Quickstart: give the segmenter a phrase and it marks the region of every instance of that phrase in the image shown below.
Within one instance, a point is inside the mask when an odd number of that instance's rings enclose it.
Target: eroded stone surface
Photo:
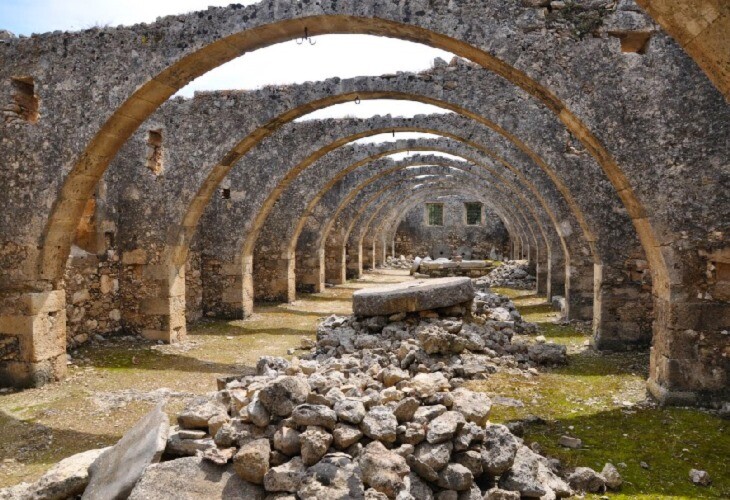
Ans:
[[[426,281],[408,282],[377,288],[358,290],[353,295],[353,310],[356,316],[372,316],[389,315],[401,312],[410,312],[444,308],[469,302],[474,298],[474,292],[471,280],[464,278],[442,278]]]

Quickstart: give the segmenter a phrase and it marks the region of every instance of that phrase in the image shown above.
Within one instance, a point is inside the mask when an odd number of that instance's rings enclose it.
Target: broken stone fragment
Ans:
[[[283,376],[276,379],[263,387],[259,393],[259,399],[264,408],[273,415],[284,417],[288,417],[296,406],[305,403],[310,392],[310,388],[306,378],[294,376]]]
[[[420,402],[415,397],[408,397],[401,400],[394,406],[393,411],[394,414],[399,423],[403,423],[412,420],[416,412],[420,406]]]
[[[578,491],[594,493],[604,492],[606,488],[605,481],[602,476],[592,469],[587,467],[577,467],[568,477],[568,482],[573,489]]]
[[[334,438],[321,427],[314,426],[310,426],[307,430],[300,435],[301,445],[301,454],[304,465],[309,466],[316,464],[327,452]]]
[[[475,423],[480,426],[485,426],[489,418],[491,407],[491,399],[483,393],[479,393],[462,388],[458,388],[452,394],[453,401],[452,410],[460,412],[464,416],[467,421]]]
[[[620,475],[618,471],[614,465],[610,463],[606,463],[601,473],[607,487],[613,490],[616,490],[620,488],[623,482],[623,480]]]
[[[89,482],[89,467],[107,448],[86,451],[67,458],[61,461],[44,474],[36,483],[24,483],[5,489],[0,489],[0,499],[14,500],[35,499],[63,500],[81,495]]]
[[[255,440],[241,447],[237,454],[233,457],[233,463],[236,473],[245,481],[256,484],[263,484],[264,475],[269,471],[269,460],[271,450],[269,440],[264,438]]]
[[[295,457],[290,461],[277,467],[272,468],[264,475],[264,487],[267,492],[286,492],[295,493],[299,488],[306,472],[306,467],[300,457]]]
[[[178,433],[173,433],[168,437],[165,453],[167,455],[178,457],[195,456],[199,452],[203,452],[211,448],[215,448],[215,444],[212,438],[194,439],[182,439]]]
[[[301,444],[300,433],[294,429],[284,426],[278,428],[274,435],[273,442],[274,448],[284,454],[290,456],[295,456],[300,452]]]
[[[364,500],[364,487],[360,468],[354,463],[349,455],[342,453],[332,453],[327,455],[315,465],[308,468],[296,496],[301,500],[343,499]]]
[[[389,498],[395,498],[398,493],[405,489],[405,479],[408,475],[410,471],[404,458],[397,454],[386,449],[380,442],[375,441],[368,445],[358,459],[358,463],[362,472],[363,481],[366,486],[369,486],[384,494]]]
[[[177,419],[179,426],[183,429],[199,429],[208,430],[208,423],[211,418],[221,415],[227,415],[227,408],[218,400],[206,397],[198,397],[191,401],[179,415]]]
[[[396,439],[396,430],[398,423],[391,407],[383,406],[375,406],[368,412],[360,425],[362,432],[369,438],[387,443],[393,443]]]
[[[449,463],[439,474],[437,483],[439,487],[449,490],[461,491],[465,491],[470,489],[473,483],[474,478],[470,470],[466,467],[457,463]]]
[[[540,364],[563,364],[567,362],[567,347],[560,344],[547,343],[541,344],[539,343],[531,345],[528,349],[528,356],[531,361]]]
[[[483,467],[484,471],[493,476],[500,476],[512,467],[520,444],[518,440],[514,435],[510,433],[506,426],[495,424],[486,427],[484,431],[484,448],[481,454]]]
[[[375,288],[364,289],[356,291],[353,295],[353,309],[355,316],[388,316],[402,312],[413,312],[443,308],[472,301],[474,294],[473,285],[469,278],[441,278],[421,281],[413,281]]]
[[[689,473],[689,477],[691,482],[696,485],[701,486],[709,486],[712,482],[710,476],[707,472],[703,470],[691,469]]]
[[[345,450],[357,442],[363,437],[363,433],[356,427],[342,423],[338,423],[333,433],[334,444],[338,449]]]
[[[338,419],[342,421],[357,425],[361,423],[366,413],[365,407],[361,401],[352,399],[345,399],[335,403],[334,410]]]
[[[456,434],[459,429],[464,425],[465,421],[464,417],[461,413],[453,411],[448,411],[429,422],[427,426],[426,438],[428,442],[433,444],[451,440]]]
[[[565,435],[559,438],[558,444],[564,447],[574,449],[578,449],[582,447],[582,441],[578,438],[573,437]]]
[[[294,408],[291,417],[294,422],[299,426],[303,427],[312,426],[316,426],[323,427],[329,430],[333,430],[335,426],[337,419],[335,411],[328,407],[323,405],[303,404]]]

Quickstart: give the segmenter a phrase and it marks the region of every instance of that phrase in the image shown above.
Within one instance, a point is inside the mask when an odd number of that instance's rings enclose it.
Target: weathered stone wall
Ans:
[[[88,341],[97,335],[104,335],[118,332],[122,329],[119,287],[119,272],[121,267],[118,256],[105,254],[99,255],[87,253],[75,247],[68,262],[65,277],[67,300],[66,306],[67,322],[67,342],[70,349]]]
[[[395,251],[397,255],[430,256],[437,259],[435,254],[436,246],[442,246],[450,252],[447,258],[459,253],[460,249],[469,251],[469,258],[478,259],[488,259],[492,255],[505,255],[508,249],[508,233],[498,216],[486,206],[481,207],[481,222],[477,225],[467,225],[465,203],[476,201],[465,197],[441,197],[433,202],[443,203],[444,217],[444,226],[429,226],[427,222],[426,205],[417,206],[408,212],[398,227],[395,238]]]

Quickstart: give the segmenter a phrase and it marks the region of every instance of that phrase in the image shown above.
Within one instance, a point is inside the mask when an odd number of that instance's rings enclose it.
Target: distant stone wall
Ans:
[[[426,203],[420,204],[408,212],[398,227],[395,240],[395,254],[400,255],[429,256],[433,258],[442,257],[450,257],[460,249],[467,248],[471,250],[471,259],[487,259],[494,252],[497,256],[506,255],[509,247],[509,236],[506,228],[495,212],[482,204],[482,219],[480,225],[467,225],[465,203],[475,201],[461,196],[447,197],[431,201],[444,204],[444,226],[427,226]],[[450,255],[435,255],[435,251],[449,249]]]

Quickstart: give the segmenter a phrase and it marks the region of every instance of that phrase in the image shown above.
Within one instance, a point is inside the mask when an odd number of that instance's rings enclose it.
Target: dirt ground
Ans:
[[[166,411],[173,416],[190,396],[216,390],[216,377],[250,371],[260,355],[286,356],[288,350],[299,347],[302,337],[313,338],[318,318],[331,314],[351,314],[351,294],[357,289],[410,279],[405,271],[379,271],[344,285],[331,288],[320,294],[304,295],[293,304],[259,306],[252,317],[243,321],[207,321],[191,326],[187,342],[166,347],[125,336],[91,344],[72,353],[73,364],[69,366],[69,377],[61,383],[21,392],[0,394],[0,487],[34,480],[57,461],[78,452],[113,444],[136,420],[160,401],[167,401]],[[540,325],[543,336],[569,346],[570,364],[525,377],[497,374],[471,388],[489,393],[494,401],[492,421],[526,420],[524,439],[570,465],[601,469],[608,460],[616,465],[626,482],[620,493],[609,493],[608,498],[730,498],[730,434],[727,421],[703,410],[682,408],[660,409],[646,399],[647,353],[600,355],[587,348],[588,333],[574,325],[560,325],[544,298],[525,291],[498,290],[513,297],[523,315]],[[689,483],[688,474],[691,468],[707,469],[714,481],[710,488],[700,488]],[[580,437],[585,445],[579,450],[560,449],[556,441],[564,434]]]

